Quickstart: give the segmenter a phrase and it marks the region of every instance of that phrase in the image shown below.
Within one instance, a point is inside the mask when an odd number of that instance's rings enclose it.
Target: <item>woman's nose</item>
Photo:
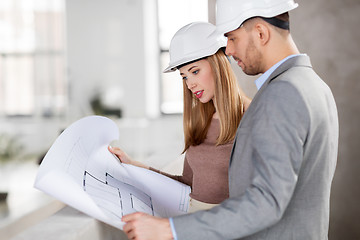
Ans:
[[[193,90],[196,86],[196,81],[189,79],[187,81],[187,85],[188,89]]]
[[[196,83],[195,79],[191,78],[189,78],[186,80],[186,84],[189,90],[190,88],[190,90],[194,89],[195,86],[196,88]]]

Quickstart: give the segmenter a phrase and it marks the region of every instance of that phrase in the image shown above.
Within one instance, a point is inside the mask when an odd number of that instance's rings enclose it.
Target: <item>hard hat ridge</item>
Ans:
[[[216,22],[217,32],[220,34],[224,34],[228,32],[232,31],[236,29],[245,21],[250,18],[255,17],[260,17],[271,18],[289,11],[295,9],[299,5],[293,1],[295,0],[217,0],[217,9]]]

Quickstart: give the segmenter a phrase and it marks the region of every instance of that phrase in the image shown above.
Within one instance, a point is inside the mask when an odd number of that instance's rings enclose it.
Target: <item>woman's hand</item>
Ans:
[[[132,162],[134,161],[121,149],[117,147],[108,146],[108,150],[112,153],[116,155],[122,163],[130,164],[135,165]]]
[[[112,153],[114,154],[119,158],[120,162],[133,165],[139,167],[146,168],[144,169],[149,169],[149,166],[147,166],[144,164],[143,164],[140,162],[133,160],[121,149],[117,147],[108,146],[108,150]]]

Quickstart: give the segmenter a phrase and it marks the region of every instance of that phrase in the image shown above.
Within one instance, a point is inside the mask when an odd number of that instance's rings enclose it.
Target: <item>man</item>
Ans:
[[[258,239],[285,240],[294,239],[319,240],[328,239],[330,189],[336,165],[338,142],[338,118],[335,102],[329,88],[312,69],[308,55],[300,54],[290,34],[288,16],[288,12],[298,6],[291,0],[217,0],[217,27],[228,39],[226,53],[234,58],[245,73],[250,75],[263,74],[255,83],[259,89],[238,128],[229,167],[230,198],[210,210],[166,219],[155,218],[138,212],[123,218],[126,223],[124,230],[130,238],[137,239],[225,239]]]

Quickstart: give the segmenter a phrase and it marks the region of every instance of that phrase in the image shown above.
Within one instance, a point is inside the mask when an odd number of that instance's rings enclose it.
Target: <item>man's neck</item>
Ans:
[[[294,42],[291,37],[291,35],[290,35],[283,41],[278,41],[268,46],[267,47],[266,51],[264,56],[267,57],[266,62],[264,66],[264,72],[265,72],[278,62],[291,55],[298,54],[300,53]]]

